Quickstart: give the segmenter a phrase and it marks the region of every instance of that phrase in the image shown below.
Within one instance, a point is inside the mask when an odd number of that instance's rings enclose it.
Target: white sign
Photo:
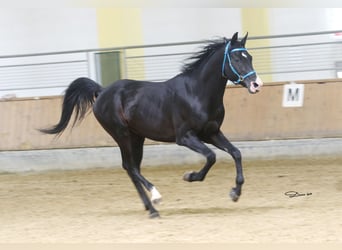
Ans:
[[[282,106],[285,107],[301,107],[303,106],[304,96],[304,84],[300,84],[293,83],[289,84],[284,85],[283,95],[283,99]]]

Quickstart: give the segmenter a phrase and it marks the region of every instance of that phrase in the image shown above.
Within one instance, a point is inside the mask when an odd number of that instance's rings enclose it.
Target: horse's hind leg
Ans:
[[[139,195],[143,202],[146,210],[149,210],[151,218],[159,217],[158,211],[153,207],[151,202],[146,193],[142,185],[152,193],[152,200],[160,200],[161,197],[159,193],[150,182],[147,181],[140,173],[140,166],[142,158],[144,138],[131,133],[127,127],[124,121],[119,118],[114,116],[107,117],[105,114],[101,113],[101,109],[94,109],[94,113],[99,122],[102,126],[112,137],[118,144],[120,148],[121,152],[123,167],[127,172],[137,190]]]
[[[133,169],[134,174],[135,174],[141,183],[151,194],[151,199],[152,203],[157,204],[161,203],[162,197],[161,195],[154,185],[150,182],[142,175],[140,171],[141,163],[143,155],[143,149],[144,137],[134,136],[134,138],[132,138],[133,155],[135,164],[137,167]]]
[[[150,200],[149,200],[147,195],[142,185],[136,175],[130,170],[132,169],[127,169],[127,172],[132,181],[136,188],[145,206],[145,209],[149,211],[149,214],[150,218],[154,218],[159,217],[159,213],[152,205]]]
[[[127,163],[123,163],[124,167],[126,170],[128,174],[131,179],[137,190],[139,195],[144,203],[145,209],[149,211],[150,217],[151,218],[159,217],[159,212],[154,208],[145,191],[134,169],[126,164]]]
[[[140,173],[140,165],[142,157],[142,153],[143,143],[144,139],[140,137],[136,136],[130,134],[122,138],[116,140],[118,143],[121,151],[122,157],[123,165],[136,188],[145,206],[146,210],[149,210],[150,218],[159,217],[159,213],[153,206],[144,189],[142,185],[143,185],[148,189],[152,189],[153,185],[144,178]]]

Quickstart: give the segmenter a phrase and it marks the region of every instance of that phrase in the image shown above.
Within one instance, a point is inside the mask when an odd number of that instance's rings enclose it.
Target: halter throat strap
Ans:
[[[232,64],[230,56],[230,54],[235,52],[242,51],[247,51],[247,49],[245,48],[236,48],[229,51],[229,48],[231,44],[230,40],[225,47],[224,58],[222,65],[222,76],[226,78],[228,78],[228,77],[225,73],[225,66],[227,59],[231,70],[236,76],[238,80],[234,81],[231,81],[235,84],[238,84],[244,80],[246,78],[251,75],[256,74],[256,72],[255,71],[251,71],[244,75],[240,75]]]

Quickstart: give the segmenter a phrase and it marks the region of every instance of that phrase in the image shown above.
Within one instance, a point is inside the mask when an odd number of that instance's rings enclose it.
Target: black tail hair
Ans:
[[[50,128],[44,129],[38,129],[42,132],[48,134],[62,134],[66,128],[71,118],[74,108],[76,113],[75,118],[73,125],[74,126],[77,121],[81,121],[85,116],[88,110],[91,108],[95,101],[95,99],[101,91],[102,87],[94,81],[88,78],[83,77],[75,80],[68,87],[64,96],[60,121],[55,125]]]

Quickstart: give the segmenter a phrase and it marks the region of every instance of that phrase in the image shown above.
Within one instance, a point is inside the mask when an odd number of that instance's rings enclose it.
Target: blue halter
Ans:
[[[230,41],[226,46],[225,50],[223,63],[222,66],[222,76],[226,78],[228,78],[225,74],[224,72],[226,61],[227,58],[230,68],[235,75],[237,76],[238,80],[234,81],[231,81],[235,84],[238,84],[244,80],[246,78],[251,75],[256,74],[256,72],[255,71],[251,71],[248,73],[244,75],[240,75],[234,67],[231,62],[230,53],[241,51],[247,51],[247,49],[245,48],[236,48],[231,50],[229,54]]]

